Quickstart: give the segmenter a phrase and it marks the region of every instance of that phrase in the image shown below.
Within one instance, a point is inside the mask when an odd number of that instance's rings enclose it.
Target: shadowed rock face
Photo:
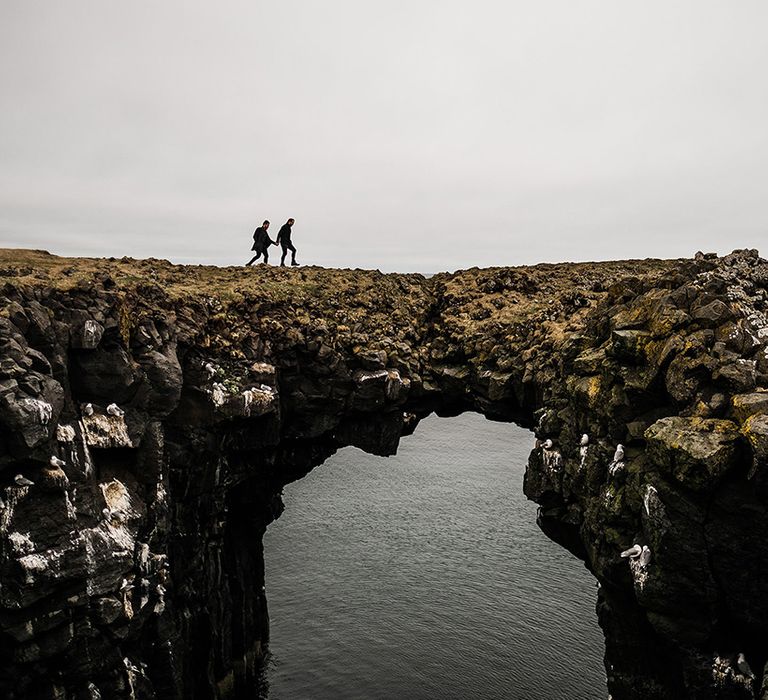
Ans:
[[[27,251],[0,252],[0,343],[0,696],[14,698],[222,698],[248,695],[268,638],[262,547],[264,528],[282,512],[281,490],[346,444],[380,455],[394,454],[400,437],[432,410],[445,415],[471,410],[532,428],[539,440],[530,457],[524,491],[540,505],[539,524],[548,535],[584,559],[601,584],[597,613],[606,637],[606,669],[612,698],[760,698],[768,648],[768,265],[755,251],[677,261],[637,261],[472,270],[432,277],[357,271],[174,267],[165,262],[69,260]],[[636,543],[650,548],[649,557],[623,558],[619,554]],[[16,484],[17,473],[35,484]]]

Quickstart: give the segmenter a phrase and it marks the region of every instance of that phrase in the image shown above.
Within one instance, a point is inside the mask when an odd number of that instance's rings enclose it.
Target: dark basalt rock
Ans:
[[[730,421],[692,417],[668,417],[658,421],[646,430],[647,455],[659,471],[691,490],[714,490],[730,470],[744,464],[738,449],[741,436],[736,425]]]
[[[11,698],[249,698],[269,639],[261,537],[282,511],[281,490],[346,444],[386,456],[432,410],[443,416],[471,409],[533,429],[538,440],[526,472],[524,492],[540,505],[538,521],[545,533],[582,558],[601,584],[597,612],[606,637],[607,686],[614,700],[766,697],[768,605],[768,266],[754,250],[684,261],[641,261],[465,271],[425,277],[356,271],[174,267],[162,261],[73,261],[41,253],[0,251],[3,311],[0,326],[0,696]],[[619,553],[635,543],[650,547],[649,561],[626,561]],[[13,479],[19,472],[35,484],[18,486]],[[61,468],[49,465],[52,454],[65,462]]]

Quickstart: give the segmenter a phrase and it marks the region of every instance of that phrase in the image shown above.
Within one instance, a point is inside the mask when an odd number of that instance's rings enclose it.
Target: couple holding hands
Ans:
[[[256,255],[245,266],[250,266],[263,255],[263,262],[268,264],[268,250],[271,245],[280,245],[282,248],[281,267],[285,265],[285,259],[289,250],[292,252],[291,266],[297,266],[296,257],[296,250],[291,241],[292,227],[294,223],[294,218],[289,218],[279,231],[275,241],[271,240],[267,232],[270,222],[266,219],[261,226],[256,229],[253,235],[254,242],[252,248]]]

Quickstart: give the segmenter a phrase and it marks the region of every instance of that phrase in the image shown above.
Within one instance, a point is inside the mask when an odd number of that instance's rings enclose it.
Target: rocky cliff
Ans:
[[[598,617],[606,636],[606,669],[612,698],[768,698],[768,543],[768,264],[753,251],[672,261],[653,260],[472,270],[429,277],[350,270],[180,267],[160,261],[66,259],[31,251],[1,251],[0,261],[0,696],[11,698],[249,698],[269,634],[261,541],[266,526],[282,512],[281,490],[346,444],[387,456],[424,415],[475,411],[532,428],[537,438],[526,475],[526,494],[540,504],[539,523],[548,535],[581,557],[600,583]]]

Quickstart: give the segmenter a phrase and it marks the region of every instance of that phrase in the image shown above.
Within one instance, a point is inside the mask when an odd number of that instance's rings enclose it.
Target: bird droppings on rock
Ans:
[[[56,438],[59,442],[63,442],[68,443],[74,442],[76,435],[75,429],[70,425],[61,425],[61,424],[57,426],[56,433]]]
[[[123,415],[109,415],[98,413],[89,416],[83,415],[82,420],[86,442],[89,447],[101,449],[120,448],[133,448],[133,443],[129,435],[127,425]]]
[[[42,426],[47,426],[51,420],[53,412],[53,408],[51,404],[40,399],[32,398],[25,398],[20,401],[20,404]]]

